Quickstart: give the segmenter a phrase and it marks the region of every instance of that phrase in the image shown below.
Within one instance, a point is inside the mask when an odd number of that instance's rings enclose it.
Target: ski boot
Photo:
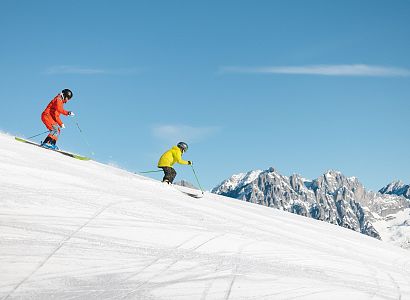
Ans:
[[[53,140],[52,139],[51,144],[53,148],[51,149],[58,151],[59,149],[59,148],[56,144],[56,140]]]
[[[55,150],[59,150],[59,149],[56,145],[56,141],[51,138],[48,135],[47,138],[41,143],[41,147],[43,147],[47,149]]]

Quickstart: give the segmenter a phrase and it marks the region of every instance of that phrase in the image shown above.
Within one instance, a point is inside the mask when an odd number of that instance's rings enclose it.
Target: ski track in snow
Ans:
[[[278,299],[410,299],[410,254],[404,250],[337,226],[268,208],[207,193],[200,199],[194,199],[160,182],[92,161],[83,162],[33,146],[15,142],[12,137],[0,134],[0,270],[0,299],[185,299],[189,300]]]
[[[25,281],[29,280],[31,276],[35,274],[42,266],[46,264],[49,259],[69,240],[78,232],[94,219],[106,208],[104,208],[92,217],[75,231],[65,239],[46,257],[44,261],[39,264],[32,272],[14,287],[11,291],[4,299],[8,299],[11,294],[22,285]]]

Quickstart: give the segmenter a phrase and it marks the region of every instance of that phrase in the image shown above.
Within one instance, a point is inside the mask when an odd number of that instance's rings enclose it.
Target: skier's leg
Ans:
[[[52,125],[52,130],[51,130],[49,135],[52,140],[51,142],[54,146],[55,145],[58,139],[60,133],[60,129],[58,124],[56,123]]]
[[[164,176],[162,182],[170,183],[168,182],[170,182],[169,179],[169,173],[168,169],[170,168],[167,167],[161,167],[161,168],[164,172]]]
[[[174,170],[171,166],[170,171],[170,183],[174,183],[173,182],[177,174],[175,170],[175,168]]]
[[[55,144],[55,141],[57,141],[60,130],[58,125],[54,119],[48,114],[42,114],[41,119],[43,120],[42,121],[50,132],[49,134],[44,141],[43,144],[49,143],[51,144]]]
[[[56,144],[58,137],[60,133],[60,129],[58,125],[59,124],[53,124],[52,129],[42,144],[43,147],[50,148],[55,150],[59,150],[59,149]]]
[[[175,170],[171,167],[160,167],[163,169],[164,173],[163,182],[172,183],[176,175],[176,174]]]
[[[42,144],[47,144],[47,143],[51,144],[52,140],[52,138],[48,135],[44,141],[43,140]]]

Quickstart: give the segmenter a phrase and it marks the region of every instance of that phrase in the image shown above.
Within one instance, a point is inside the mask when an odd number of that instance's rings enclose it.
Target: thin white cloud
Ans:
[[[309,75],[336,76],[361,76],[384,77],[410,76],[410,69],[393,67],[377,66],[358,64],[351,65],[318,65],[296,66],[282,66],[260,67],[222,67],[220,70],[221,73],[245,73],[268,74],[286,74]]]
[[[174,142],[174,143],[179,141],[194,142],[205,139],[219,131],[219,128],[214,126],[198,127],[189,126],[183,125],[156,125],[152,127],[152,134],[156,137],[160,139],[165,140],[168,142]]]
[[[45,73],[49,75],[62,75],[66,74],[77,75],[124,75],[133,74],[137,73],[138,69],[118,69],[114,70],[94,68],[90,68],[77,66],[59,65],[61,66],[53,66],[47,69]]]

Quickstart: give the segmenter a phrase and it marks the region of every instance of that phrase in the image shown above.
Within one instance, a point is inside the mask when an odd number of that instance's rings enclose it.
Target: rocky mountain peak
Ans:
[[[389,206],[385,206],[375,193],[368,193],[356,177],[347,177],[338,171],[329,170],[315,180],[309,180],[296,173],[288,177],[280,174],[274,167],[263,171],[259,170],[232,176],[213,189],[212,192],[250,202],[272,207],[335,224],[358,231],[373,237],[380,238],[378,233],[371,224],[372,217],[369,213],[371,206],[380,215],[385,208],[390,212],[398,202],[389,202]],[[400,209],[406,204],[400,203]]]
[[[384,194],[395,195],[399,196],[403,196],[408,199],[410,199],[410,185],[407,185],[405,184],[401,181],[394,181],[383,188],[379,190],[379,193]]]

